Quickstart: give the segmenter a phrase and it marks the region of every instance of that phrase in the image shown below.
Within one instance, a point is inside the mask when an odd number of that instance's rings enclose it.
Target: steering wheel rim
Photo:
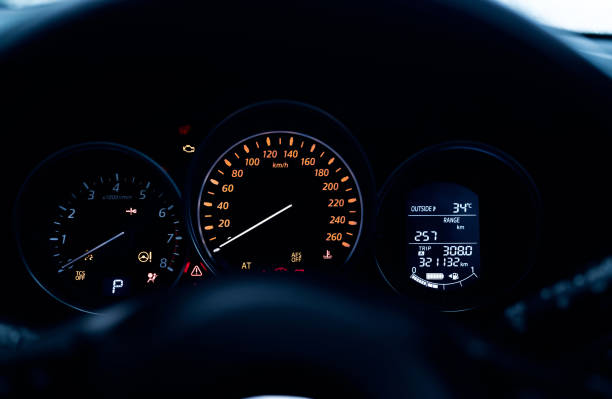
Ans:
[[[61,392],[64,397],[78,397],[85,391],[100,397],[129,397],[135,394],[173,394],[181,397],[199,391],[220,398],[243,398],[265,394],[294,395],[313,398],[352,397],[358,398],[419,397],[450,397],[439,371],[435,369],[436,360],[443,352],[447,359],[463,356],[457,342],[463,335],[451,336],[436,317],[423,318],[423,310],[413,309],[411,317],[406,311],[410,305],[376,292],[342,288],[329,282],[292,280],[287,278],[223,279],[205,285],[204,289],[187,290],[171,296],[130,302],[116,306],[103,315],[82,319],[49,332],[41,339],[22,347],[29,356],[13,358],[2,366],[15,383],[35,370],[46,383],[41,386],[20,387],[19,393]]]

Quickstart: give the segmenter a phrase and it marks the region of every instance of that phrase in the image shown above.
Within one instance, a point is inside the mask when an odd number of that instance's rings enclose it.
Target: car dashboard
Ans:
[[[580,333],[565,332],[576,339],[564,353],[581,353],[601,376],[605,344],[585,349],[577,340],[606,340],[610,331],[598,323],[609,310],[610,248],[609,147],[612,84],[609,78],[538,27],[498,7],[460,7],[451,2],[388,5],[297,3],[290,6],[274,2],[192,6],[181,2],[167,7],[163,2],[118,2],[84,7],[59,23],[39,28],[5,49],[0,68],[3,77],[0,130],[6,142],[4,208],[7,223],[2,317],[5,322],[43,331],[74,320],[96,319],[124,304],[146,299],[171,303],[185,291],[215,290],[214,285],[249,279],[299,285],[314,281],[343,290],[350,285],[361,301],[379,295],[400,303],[405,312],[442,318],[500,343],[551,359],[560,337],[541,347],[543,334],[583,322],[593,326]],[[606,393],[610,385],[592,383],[589,393]]]

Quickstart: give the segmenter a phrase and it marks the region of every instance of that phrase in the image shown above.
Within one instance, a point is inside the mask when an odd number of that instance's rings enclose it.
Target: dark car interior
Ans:
[[[545,27],[489,1],[222,1],[65,1],[59,7],[40,7],[28,20],[0,30],[0,130],[5,143],[3,204],[5,225],[0,316],[0,396],[60,395],[64,397],[199,396],[217,398],[612,397],[611,285],[612,281],[611,189],[612,77]]]

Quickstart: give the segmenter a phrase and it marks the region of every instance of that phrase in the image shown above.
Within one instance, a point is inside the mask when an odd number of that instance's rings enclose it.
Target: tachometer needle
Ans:
[[[291,204],[271,215],[254,225],[245,230],[239,234],[233,237],[219,246],[212,251],[217,253],[221,248],[251,231],[265,223],[284,212],[291,208],[293,204]]]
[[[62,272],[62,271],[81,259],[82,259],[88,255],[101,248],[125,234],[125,232],[122,232],[118,234],[98,245],[92,249],[88,251],[64,265],[58,270],[58,273]]]

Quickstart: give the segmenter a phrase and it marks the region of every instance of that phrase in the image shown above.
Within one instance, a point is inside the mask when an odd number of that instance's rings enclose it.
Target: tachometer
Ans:
[[[175,283],[181,272],[183,253],[183,223],[179,193],[167,174],[151,160],[134,150],[114,144],[94,144],[77,146],[54,155],[40,166],[29,179],[19,199],[18,218],[19,238],[23,255],[30,272],[43,288],[60,300],[81,310],[95,311],[120,299],[169,287]]]
[[[226,150],[213,165],[206,175],[199,191],[197,214],[197,231],[208,255],[224,268],[237,271],[284,272],[300,273],[315,269],[325,269],[344,264],[350,258],[359,239],[362,227],[363,203],[359,185],[350,167],[336,151],[321,141],[301,132],[289,131],[269,131],[256,134],[240,141]]]

